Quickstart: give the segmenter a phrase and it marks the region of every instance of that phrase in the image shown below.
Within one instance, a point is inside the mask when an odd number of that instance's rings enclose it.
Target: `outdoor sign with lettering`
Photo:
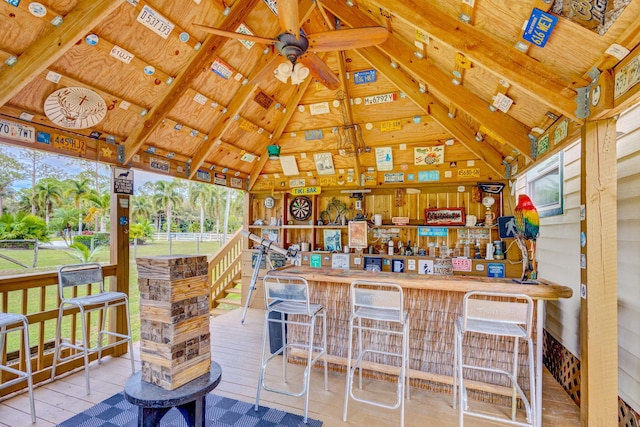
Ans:
[[[120,194],[133,195],[133,170],[124,168],[115,167],[111,170],[113,171],[113,194]]]

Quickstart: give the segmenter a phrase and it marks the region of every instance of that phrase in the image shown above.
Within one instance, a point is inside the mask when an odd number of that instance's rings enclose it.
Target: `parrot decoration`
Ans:
[[[536,261],[536,240],[539,235],[539,215],[529,196],[522,194],[518,196],[518,202],[514,210],[516,230],[515,237],[517,244],[521,251],[523,262],[522,280],[532,280],[537,278]],[[530,248],[528,251],[526,242],[530,240]]]

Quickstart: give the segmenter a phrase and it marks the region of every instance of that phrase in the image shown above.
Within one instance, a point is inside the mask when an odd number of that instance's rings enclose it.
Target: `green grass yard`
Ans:
[[[56,271],[59,266],[66,264],[79,263],[78,259],[73,257],[68,249],[60,248],[56,249],[40,249],[38,253],[38,260],[36,268],[25,269],[0,257],[0,277],[5,276],[37,272]],[[132,331],[134,341],[140,341],[140,328],[138,278],[137,268],[134,256],[134,247],[130,246],[130,304]],[[27,303],[27,313],[36,313],[42,311],[41,306],[45,310],[57,310],[57,294],[58,290],[57,286],[47,286],[42,296],[40,289],[29,289]],[[155,241],[137,246],[136,256],[141,257],[163,255],[169,255],[169,241]],[[195,255],[198,249],[195,241],[172,241],[172,255]],[[10,250],[2,248],[0,253],[15,259],[30,266],[33,261],[33,250]],[[9,312],[19,312],[23,304],[23,291],[13,291],[8,294],[7,308]],[[220,246],[218,242],[200,242],[199,249],[199,255],[213,255]],[[45,341],[52,340],[55,335],[56,319],[45,322],[44,331]],[[38,341],[39,325],[30,325],[30,345],[35,345]],[[8,352],[17,349],[19,342],[19,334],[12,334],[8,340]],[[95,260],[101,263],[109,263],[109,251],[106,247]],[[70,315],[63,322],[63,336],[68,336],[71,329]],[[92,317],[92,329],[97,330],[97,314]],[[0,294],[0,308],[4,307],[3,294]]]

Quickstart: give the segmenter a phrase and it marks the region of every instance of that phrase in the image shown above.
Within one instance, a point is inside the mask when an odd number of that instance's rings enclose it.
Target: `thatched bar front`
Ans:
[[[462,300],[464,293],[472,290],[523,293],[533,298],[536,304],[536,330],[535,334],[537,361],[537,382],[541,384],[542,334],[537,333],[543,326],[544,301],[570,297],[572,293],[570,288],[545,282],[535,285],[521,285],[510,280],[459,276],[428,276],[415,274],[370,272],[362,270],[342,270],[326,268],[290,267],[270,272],[276,275],[301,275],[309,281],[312,302],[323,304],[327,309],[327,341],[329,360],[335,369],[344,370],[346,364],[349,310],[349,284],[355,280],[386,281],[396,283],[403,287],[405,298],[405,308],[410,314],[410,364],[412,386],[451,393],[454,352],[454,321],[462,313]],[[501,350],[511,343],[502,338],[490,338],[472,335],[465,340],[465,346],[473,346],[474,363],[479,364],[484,360],[510,365],[510,357]],[[509,403],[509,399],[502,400],[482,391],[488,391],[510,397],[511,391],[501,379],[486,376],[477,378],[494,386],[467,381],[472,398]],[[394,373],[394,369],[385,364],[377,364],[374,359],[369,365],[370,375],[381,378],[390,373]],[[519,376],[526,377],[529,368],[526,359],[526,345],[521,343]],[[287,339],[304,339],[304,331],[298,327],[289,327]],[[401,341],[394,338],[386,343],[390,346],[397,346]],[[526,381],[522,381],[525,391],[529,391]]]

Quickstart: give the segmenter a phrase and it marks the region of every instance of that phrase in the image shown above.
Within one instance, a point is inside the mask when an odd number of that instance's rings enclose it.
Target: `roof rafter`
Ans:
[[[164,96],[146,116],[144,121],[131,132],[125,144],[125,155],[124,164],[128,163],[138,151],[150,134],[161,124],[162,120],[177,103],[185,91],[190,87],[193,80],[211,60],[214,53],[229,38],[208,34],[200,49],[193,58],[176,77],[172,85],[168,87]],[[230,31],[234,31],[259,0],[239,0],[234,6],[230,14],[224,18],[218,27]]]
[[[385,43],[375,46],[401,66],[414,78],[426,84],[430,90],[436,91],[443,98],[491,131],[491,135],[500,142],[510,146],[530,160],[530,143],[528,137],[529,129],[508,115],[496,112],[492,112],[487,108],[489,104],[462,85],[452,85],[450,76],[426,60],[416,63],[416,58],[411,49],[395,35],[391,34]],[[367,16],[337,2],[329,2],[328,9],[337,16],[352,26],[358,27],[376,25],[374,21]]]
[[[20,55],[17,63],[11,67],[5,66],[0,72],[0,79],[3,83],[0,88],[0,106],[4,104],[19,92],[48,67],[59,58],[91,29],[123,3],[125,0],[106,0],[97,2],[93,0],[79,0],[75,8],[65,17],[63,24],[58,27],[52,27],[48,33],[39,38],[36,42]]]
[[[590,82],[577,76],[571,81],[565,81],[556,75],[548,66],[508,45],[501,41],[489,36],[472,26],[463,24],[459,21],[439,11],[436,5],[429,2],[421,2],[413,0],[393,2],[394,8],[391,12],[394,16],[411,26],[427,33],[438,40],[465,54],[469,59],[518,87],[534,98],[556,109],[564,115],[579,122],[584,121],[576,116],[575,87],[587,86]],[[380,0],[370,0],[373,4],[385,10],[389,10],[387,4]],[[326,5],[338,3],[334,0],[322,0]]]
[[[475,132],[460,121],[448,116],[448,108],[444,105],[431,94],[419,92],[418,82],[398,68],[393,68],[387,58],[375,47],[355,49],[364,59],[381,72],[401,91],[418,106],[433,117],[443,128],[449,132],[472,152],[487,164],[489,168],[504,178],[504,173],[502,165],[503,156],[489,144],[478,142],[475,138]]]

